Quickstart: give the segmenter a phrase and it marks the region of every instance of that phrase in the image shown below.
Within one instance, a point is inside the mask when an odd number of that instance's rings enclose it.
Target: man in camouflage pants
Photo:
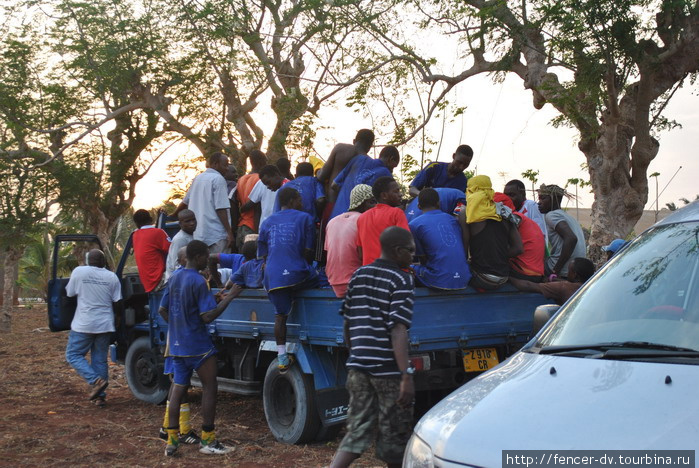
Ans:
[[[407,331],[411,324],[414,289],[413,276],[402,269],[409,267],[416,247],[410,232],[400,227],[392,226],[383,231],[380,237],[382,252],[380,258],[356,271],[351,280],[340,312],[344,317],[345,342],[349,344],[350,354],[347,362],[348,374],[347,386],[350,396],[346,433],[331,464],[331,468],[347,467],[371,445],[374,427],[378,426],[375,455],[390,467],[400,467],[404,451],[412,430],[414,388],[413,381],[413,369],[409,364]]]

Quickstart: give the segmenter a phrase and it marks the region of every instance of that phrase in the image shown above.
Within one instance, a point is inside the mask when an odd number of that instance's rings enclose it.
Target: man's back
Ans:
[[[520,213],[515,213],[520,217],[520,222],[518,228],[523,246],[523,252],[519,255],[510,259],[510,263],[513,270],[525,276],[544,276],[545,238],[538,225],[531,219]]]
[[[169,253],[170,241],[165,232],[161,229],[150,226],[145,226],[134,231],[132,239],[135,259],[138,269],[139,277],[146,292],[151,292],[159,283],[165,270],[166,257]]]
[[[69,281],[66,287],[66,292],[69,297],[78,296],[78,303],[75,315],[71,325],[71,330],[83,333],[102,333],[114,331],[114,322],[113,303],[121,300],[121,286],[117,277],[114,273],[106,269],[93,266],[79,266],[73,270]]]
[[[227,233],[215,210],[223,209],[230,210],[230,206],[226,181],[218,171],[208,168],[207,170],[195,177],[183,201],[196,215],[197,227],[194,233],[194,239],[201,240],[209,245],[227,238]]]
[[[252,173],[242,176],[239,180],[236,189],[235,196],[241,207],[248,202],[250,193],[255,185],[260,180],[258,173]],[[254,210],[248,210],[248,211],[240,213],[240,217],[238,222],[238,226],[245,225],[254,230],[255,227],[254,222]]]
[[[337,176],[358,153],[356,148],[353,144],[339,143],[332,150],[327,162],[323,167],[318,175],[318,178],[321,182],[326,184],[326,189],[329,189],[329,185]]]
[[[374,207],[361,214],[357,222],[358,230],[358,234],[357,245],[362,248],[362,264],[366,265],[371,263],[381,255],[381,246],[379,241],[379,237],[384,230],[390,226],[397,226],[409,230],[407,219],[404,212],[400,209],[383,203],[379,203]]]
[[[331,215],[331,218],[347,211],[349,207],[351,190],[357,185],[360,184],[372,185],[380,176],[391,176],[391,171],[385,166],[381,160],[370,158],[369,156],[358,154],[351,161],[333,181],[341,187]]]
[[[433,210],[423,214],[419,217],[410,222],[409,226],[415,240],[416,248],[416,254],[427,258],[427,264],[415,266],[416,275],[423,284],[429,287],[441,289],[453,290],[467,288],[471,276],[462,240],[462,234],[458,222],[454,217],[439,210]]]

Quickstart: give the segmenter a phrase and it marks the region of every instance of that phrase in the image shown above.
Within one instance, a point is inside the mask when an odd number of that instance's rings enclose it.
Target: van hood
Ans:
[[[471,381],[440,402],[420,420],[414,431],[432,448],[433,455],[443,460],[477,466],[490,467],[501,466],[501,450],[633,449],[638,450],[699,450],[699,366],[674,364],[619,361],[545,355],[519,352],[493,370]],[[672,383],[665,383],[668,375]]]

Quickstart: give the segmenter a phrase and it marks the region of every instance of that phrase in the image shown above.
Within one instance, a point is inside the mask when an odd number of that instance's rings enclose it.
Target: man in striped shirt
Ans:
[[[414,285],[413,276],[401,269],[409,267],[415,252],[415,243],[409,231],[393,225],[380,234],[381,256],[372,263],[359,268],[352,277],[340,313],[344,318],[345,342],[349,344],[347,388],[350,396],[346,433],[331,464],[332,468],[347,467],[371,445],[374,427],[378,426],[375,455],[392,467],[401,466],[404,451],[412,429],[414,388],[413,377],[414,368],[410,367],[408,355],[408,330],[412,320]]]

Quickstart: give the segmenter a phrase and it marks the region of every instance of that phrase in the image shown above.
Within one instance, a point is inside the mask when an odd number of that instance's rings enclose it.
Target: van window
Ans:
[[[699,350],[699,222],[658,226],[634,241],[617,257],[607,264],[557,316],[540,338],[535,346],[562,346],[631,341],[647,342]]]

